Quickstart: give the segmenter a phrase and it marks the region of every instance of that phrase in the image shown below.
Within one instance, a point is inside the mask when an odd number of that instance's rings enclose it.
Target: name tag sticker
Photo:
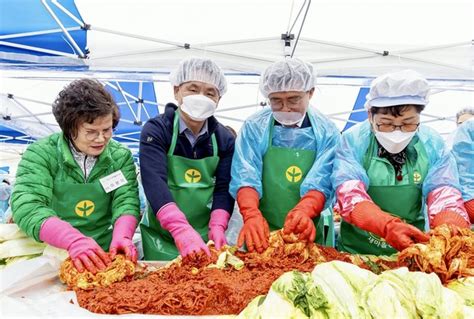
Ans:
[[[99,180],[102,186],[106,193],[108,193],[128,183],[128,182],[122,172],[120,170],[115,172],[100,179]]]

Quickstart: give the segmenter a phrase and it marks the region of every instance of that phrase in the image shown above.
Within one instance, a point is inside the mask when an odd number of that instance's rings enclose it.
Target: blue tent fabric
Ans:
[[[366,96],[369,92],[369,88],[361,88],[359,91],[357,98],[354,105],[353,110],[343,130],[344,131],[345,131],[357,123],[353,123],[356,122],[361,122],[367,119],[367,112],[365,111],[365,107],[364,105],[366,101]],[[360,110],[359,112],[355,112],[353,111],[358,111],[356,110]]]
[[[0,142],[15,144],[27,144],[32,143],[35,139],[29,136],[24,133],[5,126],[4,125],[0,125]]]
[[[148,119],[159,115],[158,105],[155,93],[153,82],[111,82],[106,84],[106,88],[112,95],[119,108],[121,115],[121,120],[116,128],[114,135],[114,139],[120,142],[129,143],[138,143],[140,139],[140,133],[143,126]],[[140,93],[140,85],[141,87],[141,96]]]
[[[113,138],[117,141],[128,145],[135,157],[138,151],[141,129],[148,119],[152,118],[158,115],[159,111],[153,82],[108,82],[105,88],[111,93],[119,108],[121,116],[120,122],[116,128]],[[8,126],[0,125],[0,142],[18,144],[29,144],[35,141],[36,139]]]
[[[2,41],[56,51],[71,54],[78,55],[78,53],[66,37],[58,24],[50,14],[41,1],[35,0],[2,0],[0,6],[0,35],[4,37],[8,35],[55,30],[54,32],[43,34],[23,36],[11,38],[2,39]],[[78,30],[71,30],[69,33],[83,53],[87,54],[87,39],[86,30],[80,29],[80,25],[49,0],[47,4],[58,18],[66,29],[74,27],[79,28]],[[16,48],[6,45],[0,45],[0,52],[29,54],[30,55],[42,56],[55,55],[49,53],[20,48]],[[64,0],[59,3],[82,22],[84,22],[73,0]],[[11,62],[11,60],[2,58],[0,62]]]

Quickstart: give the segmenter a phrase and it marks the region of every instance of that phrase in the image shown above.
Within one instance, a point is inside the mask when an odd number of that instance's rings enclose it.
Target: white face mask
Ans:
[[[376,138],[381,145],[390,153],[395,154],[399,153],[406,148],[406,147],[410,142],[416,133],[416,131],[412,132],[403,132],[399,130],[396,130],[392,132],[380,132],[375,129],[375,134]]]
[[[273,112],[273,116],[277,122],[278,121],[281,124],[287,126],[291,126],[296,124],[301,121],[304,117],[306,113],[294,112]]]
[[[214,114],[217,104],[211,99],[203,95],[197,94],[193,94],[195,95],[190,95],[183,97],[183,102],[180,107],[182,111],[186,113],[190,118],[196,121],[203,121],[210,117]]]

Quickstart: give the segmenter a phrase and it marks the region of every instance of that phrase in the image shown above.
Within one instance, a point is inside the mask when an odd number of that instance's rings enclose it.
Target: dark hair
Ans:
[[[110,93],[104,87],[101,83],[96,80],[90,79],[80,79],[72,82],[63,89],[59,94],[53,104],[52,110],[55,117],[66,138],[71,139],[76,137],[79,126],[83,123],[92,123],[95,119],[112,114],[113,122],[113,128],[117,127],[120,117],[119,110]]]
[[[388,114],[397,117],[401,116],[401,115],[411,107],[415,107],[417,113],[421,113],[424,109],[426,105],[395,105],[397,106],[383,107],[371,107],[370,110],[371,114],[374,115],[379,113],[384,114]]]
[[[227,125],[228,126],[225,126],[230,132],[235,139],[237,137],[237,133],[232,127]]]

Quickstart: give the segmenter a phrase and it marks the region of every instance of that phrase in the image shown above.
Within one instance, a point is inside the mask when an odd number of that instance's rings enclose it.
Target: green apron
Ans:
[[[270,125],[268,148],[263,158],[263,168],[262,177],[263,195],[260,201],[259,208],[269,225],[271,231],[281,229],[284,225],[285,219],[289,211],[294,208],[301,198],[300,193],[300,187],[307,174],[313,165],[316,157],[316,151],[312,150],[278,147],[272,145],[273,132],[274,126],[274,120],[272,117]],[[324,227],[325,218],[321,219],[319,215],[313,220],[316,226],[316,242],[324,244],[324,234],[328,232]],[[312,126],[315,128],[312,117],[308,115]],[[328,223],[328,227],[332,225],[332,223]]]
[[[69,223],[85,235],[91,237],[106,251],[108,251],[112,237],[111,223],[112,213],[111,207],[112,197],[112,192],[106,193],[98,180],[91,183],[86,182],[79,184],[65,181],[69,171],[77,168],[66,167],[60,159],[59,163],[60,167],[53,183],[53,193],[51,207],[61,219]],[[91,177],[97,169],[98,163],[97,162],[90,174]],[[113,166],[108,167],[107,174],[113,173]],[[58,143],[59,148],[62,143]],[[63,148],[62,153],[66,152]]]
[[[167,156],[168,178],[168,186],[174,200],[181,211],[185,214],[187,219],[190,224],[201,236],[206,243],[208,241],[208,225],[210,218],[210,212],[215,184],[215,172],[219,162],[217,142],[214,134],[211,135],[213,150],[213,156],[208,157],[201,159],[191,159],[180,156],[173,155],[176,145],[179,128],[179,114],[177,111],[174,116],[172,141]],[[144,256],[144,260],[171,260],[177,257],[179,254],[174,241],[170,233],[162,228],[156,217],[156,213],[152,210],[151,205],[148,205],[148,211],[145,215],[140,225],[142,237]]]
[[[425,230],[425,218],[423,212],[422,198],[423,199],[421,186],[428,171],[429,161],[424,147],[417,137],[410,142],[407,153],[407,160],[402,169],[403,180],[396,181],[395,170],[388,160],[377,156],[378,147],[375,136],[371,133],[371,139],[368,150],[364,158],[364,166],[369,178],[368,194],[371,198],[382,210],[400,218],[404,221],[423,231]],[[338,249],[350,253],[380,255],[391,255],[397,252],[382,238],[372,233],[363,230],[342,220],[338,245]]]

